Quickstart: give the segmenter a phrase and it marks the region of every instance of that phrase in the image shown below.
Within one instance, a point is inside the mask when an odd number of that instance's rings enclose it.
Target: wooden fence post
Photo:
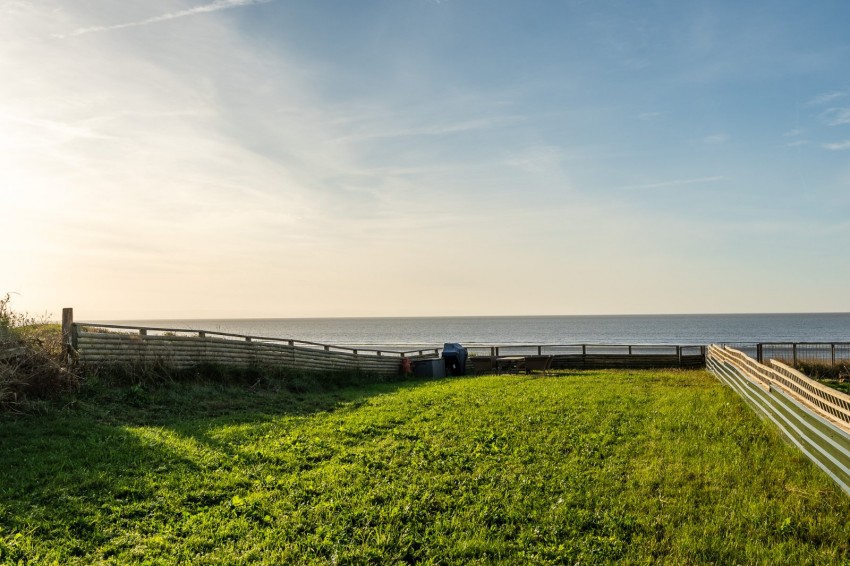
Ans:
[[[73,319],[73,308],[63,308],[62,315],[62,335],[63,353],[66,359],[70,359],[69,357],[77,347],[77,334]]]

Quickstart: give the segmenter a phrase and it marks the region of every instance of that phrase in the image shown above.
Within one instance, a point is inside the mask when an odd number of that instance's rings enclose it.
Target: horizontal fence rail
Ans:
[[[739,350],[723,346],[711,345],[707,354],[707,367],[717,378],[735,391],[759,413],[775,424],[786,437],[827,474],[846,492],[850,495],[850,397],[821,384],[777,360],[771,360],[769,366],[760,363]]]
[[[244,367],[253,364],[274,365],[296,370],[313,371],[356,371],[384,375],[398,374],[402,369],[403,357],[415,358],[438,355],[438,350],[419,349],[406,352],[365,348],[361,349],[336,346],[301,340],[242,335],[215,331],[133,326],[80,322],[74,322],[72,309],[64,309],[63,314],[63,341],[78,363],[96,365],[139,363],[144,365],[157,364],[175,368],[190,367],[206,363],[213,363]]]
[[[365,347],[353,347],[332,345],[296,339],[247,335],[207,330],[197,330],[155,327],[145,327],[109,324],[78,322],[75,325],[79,331],[92,333],[137,334],[141,336],[177,337],[220,338],[250,342],[283,344],[291,346],[328,351],[348,352],[354,354],[371,354],[379,356],[385,355],[399,357],[413,355],[438,354],[438,348],[421,348],[401,351],[390,349],[381,349]]]

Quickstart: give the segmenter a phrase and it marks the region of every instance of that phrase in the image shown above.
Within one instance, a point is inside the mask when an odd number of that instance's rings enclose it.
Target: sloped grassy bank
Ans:
[[[174,383],[83,391],[69,407],[38,416],[4,416],[0,422],[0,469],[6,471],[0,490],[0,561],[154,563],[377,563],[410,562],[598,563],[617,562],[820,564],[850,560],[850,499],[705,371],[566,372],[551,377],[499,376],[381,384],[323,390]]]

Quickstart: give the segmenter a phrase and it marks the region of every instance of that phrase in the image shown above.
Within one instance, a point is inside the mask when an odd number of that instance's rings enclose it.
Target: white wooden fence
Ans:
[[[776,425],[789,440],[826,473],[846,492],[850,495],[850,396],[815,381],[781,362],[772,359],[769,366],[759,363],[742,352],[728,347],[711,345],[707,354],[707,367],[721,381],[733,389],[759,413]]]

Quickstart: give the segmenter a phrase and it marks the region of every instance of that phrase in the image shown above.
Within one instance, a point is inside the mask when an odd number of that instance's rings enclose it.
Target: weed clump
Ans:
[[[62,364],[63,349],[60,326],[24,313],[14,312],[10,306],[11,297],[8,292],[0,301],[0,411],[22,411],[36,401],[49,399],[77,387],[79,379]]]

